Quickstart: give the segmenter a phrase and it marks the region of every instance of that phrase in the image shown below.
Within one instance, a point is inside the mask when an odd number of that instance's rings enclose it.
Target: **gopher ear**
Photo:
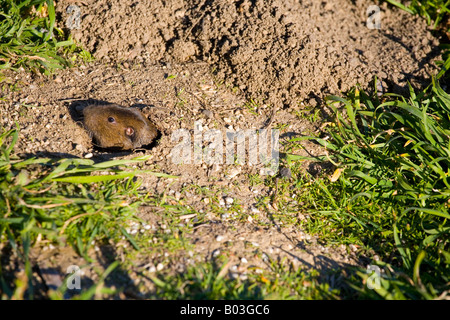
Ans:
[[[134,129],[131,127],[127,127],[125,130],[125,134],[128,136],[132,136],[134,133]]]

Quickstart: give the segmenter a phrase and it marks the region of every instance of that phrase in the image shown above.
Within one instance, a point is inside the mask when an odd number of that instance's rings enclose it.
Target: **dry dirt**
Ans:
[[[145,168],[180,176],[176,182],[144,176],[143,190],[159,194],[168,188],[173,195],[188,184],[211,187],[223,187],[232,190],[226,195],[244,204],[244,210],[251,210],[258,197],[273,192],[264,186],[255,191],[250,186],[246,174],[259,172],[257,167],[226,165],[174,165],[169,155],[176,142],[171,141],[171,134],[180,127],[193,131],[195,121],[201,121],[202,129],[257,129],[267,126],[287,125],[282,131],[282,140],[297,135],[308,134],[318,129],[294,113],[308,107],[323,106],[323,98],[329,94],[340,94],[358,83],[369,90],[376,75],[382,80],[386,91],[402,92],[410,81],[415,86],[421,86],[437,68],[434,62],[441,56],[437,43],[422,20],[382,4],[381,29],[368,29],[366,9],[373,1],[346,0],[326,1],[261,0],[247,1],[168,0],[120,1],[67,0],[57,1],[58,25],[63,28],[70,15],[65,10],[70,5],[78,5],[81,10],[81,29],[71,29],[72,36],[96,57],[97,62],[58,72],[51,79],[24,73],[10,74],[10,80],[21,88],[17,92],[4,88],[0,109],[0,123],[3,128],[11,128],[17,121],[21,129],[15,152],[23,156],[40,155],[56,157],[84,157],[91,152],[97,161],[113,158],[129,158],[144,154],[153,156],[145,164]],[[210,224],[196,230],[190,237],[195,246],[195,256],[205,260],[210,259],[216,250],[224,250],[224,241],[217,241],[217,235],[232,241],[233,247],[227,248],[236,268],[246,269],[239,259],[246,257],[248,264],[267,269],[267,264],[244,245],[244,241],[257,243],[260,250],[277,259],[284,257],[298,266],[323,270],[357,264],[364,266],[355,252],[346,248],[326,248],[300,230],[275,226],[262,229],[251,223],[238,223],[212,216]],[[105,102],[140,108],[161,130],[161,139],[153,148],[132,153],[113,153],[95,149],[74,111],[77,106]],[[76,265],[79,258],[70,254],[54,253],[56,249],[36,252],[36,258],[43,267],[64,270],[65,262]],[[207,210],[204,200],[191,197],[186,202],[197,210]],[[143,208],[140,215],[149,221],[158,217],[149,209]],[[253,114],[245,105],[249,98],[259,102]],[[306,144],[305,155],[321,153],[316,146]],[[153,264],[152,257],[139,257],[138,266]],[[85,271],[95,281],[96,275],[91,264]],[[134,282],[139,282],[140,267],[136,267]],[[260,212],[262,219],[269,213]]]

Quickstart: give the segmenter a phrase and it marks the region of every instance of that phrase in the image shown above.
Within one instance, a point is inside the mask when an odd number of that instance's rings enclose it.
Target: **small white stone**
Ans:
[[[220,255],[220,250],[219,249],[215,249],[212,253],[212,255],[214,258]]]
[[[224,236],[220,235],[219,234],[216,238],[216,241],[219,242],[220,242],[224,240]]]
[[[231,169],[227,175],[226,176],[227,179],[231,179],[238,175],[241,171],[242,169],[240,167],[236,167],[236,168]]]
[[[225,200],[226,204],[231,205],[234,201],[234,199],[230,197],[226,197]]]
[[[241,257],[241,263],[245,264],[249,262],[248,261],[247,259],[243,257],[242,259]]]
[[[160,271],[164,269],[164,265],[162,263],[158,263],[157,267],[156,268],[157,271]]]
[[[93,157],[93,153],[86,153],[88,154],[84,155],[84,158],[88,159]]]
[[[251,210],[252,213],[260,213],[259,209],[256,208],[252,206],[250,210]]]

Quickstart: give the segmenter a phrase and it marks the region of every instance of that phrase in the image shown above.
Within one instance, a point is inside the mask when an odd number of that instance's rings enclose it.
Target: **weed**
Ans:
[[[92,59],[89,53],[81,49],[75,44],[73,40],[67,38],[63,31],[55,26],[55,13],[54,2],[51,0],[22,1],[12,0],[7,0],[1,2],[0,9],[0,69],[7,69],[18,70],[22,68],[49,74],[55,70],[69,66],[70,61],[62,57],[63,54],[75,53],[79,53],[82,59]],[[76,59],[76,54],[71,59],[73,63]]]
[[[346,243],[355,241],[367,245],[388,259],[390,264],[412,278],[411,282],[405,280],[401,292],[396,285],[384,288],[383,298],[396,297],[400,294],[410,298],[432,298],[448,289],[448,266],[450,237],[449,212],[450,183],[448,179],[450,168],[450,96],[443,91],[437,81],[418,94],[411,87],[409,99],[394,94],[386,95],[391,99],[382,103],[375,97],[370,97],[356,87],[350,92],[347,99],[331,96],[327,100],[335,115],[334,126],[326,126],[326,138],[297,138],[292,140],[310,139],[322,145],[326,151],[326,155],[316,158],[321,161],[331,161],[337,169],[330,180],[323,178],[315,179],[308,189],[310,195],[302,200],[308,204],[310,218],[306,224],[311,231],[319,232],[323,239]],[[423,278],[413,277],[420,266],[425,270]],[[288,162],[307,158],[288,154]],[[337,106],[344,106],[346,113],[345,117]],[[299,184],[300,189],[298,194],[302,194],[303,185]]]
[[[132,219],[140,203],[137,199],[137,190],[141,183],[134,177],[143,171],[133,171],[118,169],[122,166],[146,160],[146,157],[129,160],[114,160],[95,164],[91,159],[68,159],[56,160],[45,158],[18,159],[12,156],[12,150],[18,138],[18,129],[13,129],[0,134],[0,241],[9,247],[24,261],[27,280],[32,279],[29,255],[30,249],[40,241],[47,240],[63,246],[66,242],[88,261],[92,261],[87,254],[94,241],[116,241],[122,237],[126,238],[135,248],[140,249],[133,238],[125,229],[127,222]],[[0,268],[1,291],[8,296],[12,296],[12,289],[7,286]],[[29,280],[28,291],[32,290],[31,280]],[[162,177],[167,175],[153,173]]]

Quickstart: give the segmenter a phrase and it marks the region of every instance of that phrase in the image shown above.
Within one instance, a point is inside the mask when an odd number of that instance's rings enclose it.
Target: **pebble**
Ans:
[[[260,213],[260,210],[252,206],[250,210],[251,212],[252,213],[256,213],[254,214],[259,213]]]
[[[234,199],[230,197],[226,197],[225,200],[226,204],[231,205],[234,201]]]
[[[203,115],[205,115],[207,118],[212,119],[214,117],[214,113],[211,111],[206,109],[202,109],[201,111]]]
[[[86,153],[88,154],[84,155],[84,158],[88,159],[93,157],[93,153]]]
[[[212,255],[214,258],[220,255],[220,250],[219,249],[215,249],[212,253]]]
[[[288,168],[284,167],[280,169],[280,176],[283,178],[288,178],[288,179],[292,178],[292,173],[290,169],[291,168]]]
[[[261,168],[259,174],[261,175],[265,175],[274,176],[276,172],[274,170],[267,168]]]
[[[220,242],[224,240],[224,236],[220,235],[219,234],[216,238],[216,241],[219,242]]]
[[[241,171],[242,169],[239,167],[231,169],[227,175],[225,176],[227,179],[231,179],[238,175]]]
[[[247,259],[243,257],[242,259],[241,257],[241,263],[245,264],[249,262],[248,261]]]
[[[156,265],[156,270],[159,271],[163,270],[164,269],[164,265],[162,263],[158,263],[157,267]]]

